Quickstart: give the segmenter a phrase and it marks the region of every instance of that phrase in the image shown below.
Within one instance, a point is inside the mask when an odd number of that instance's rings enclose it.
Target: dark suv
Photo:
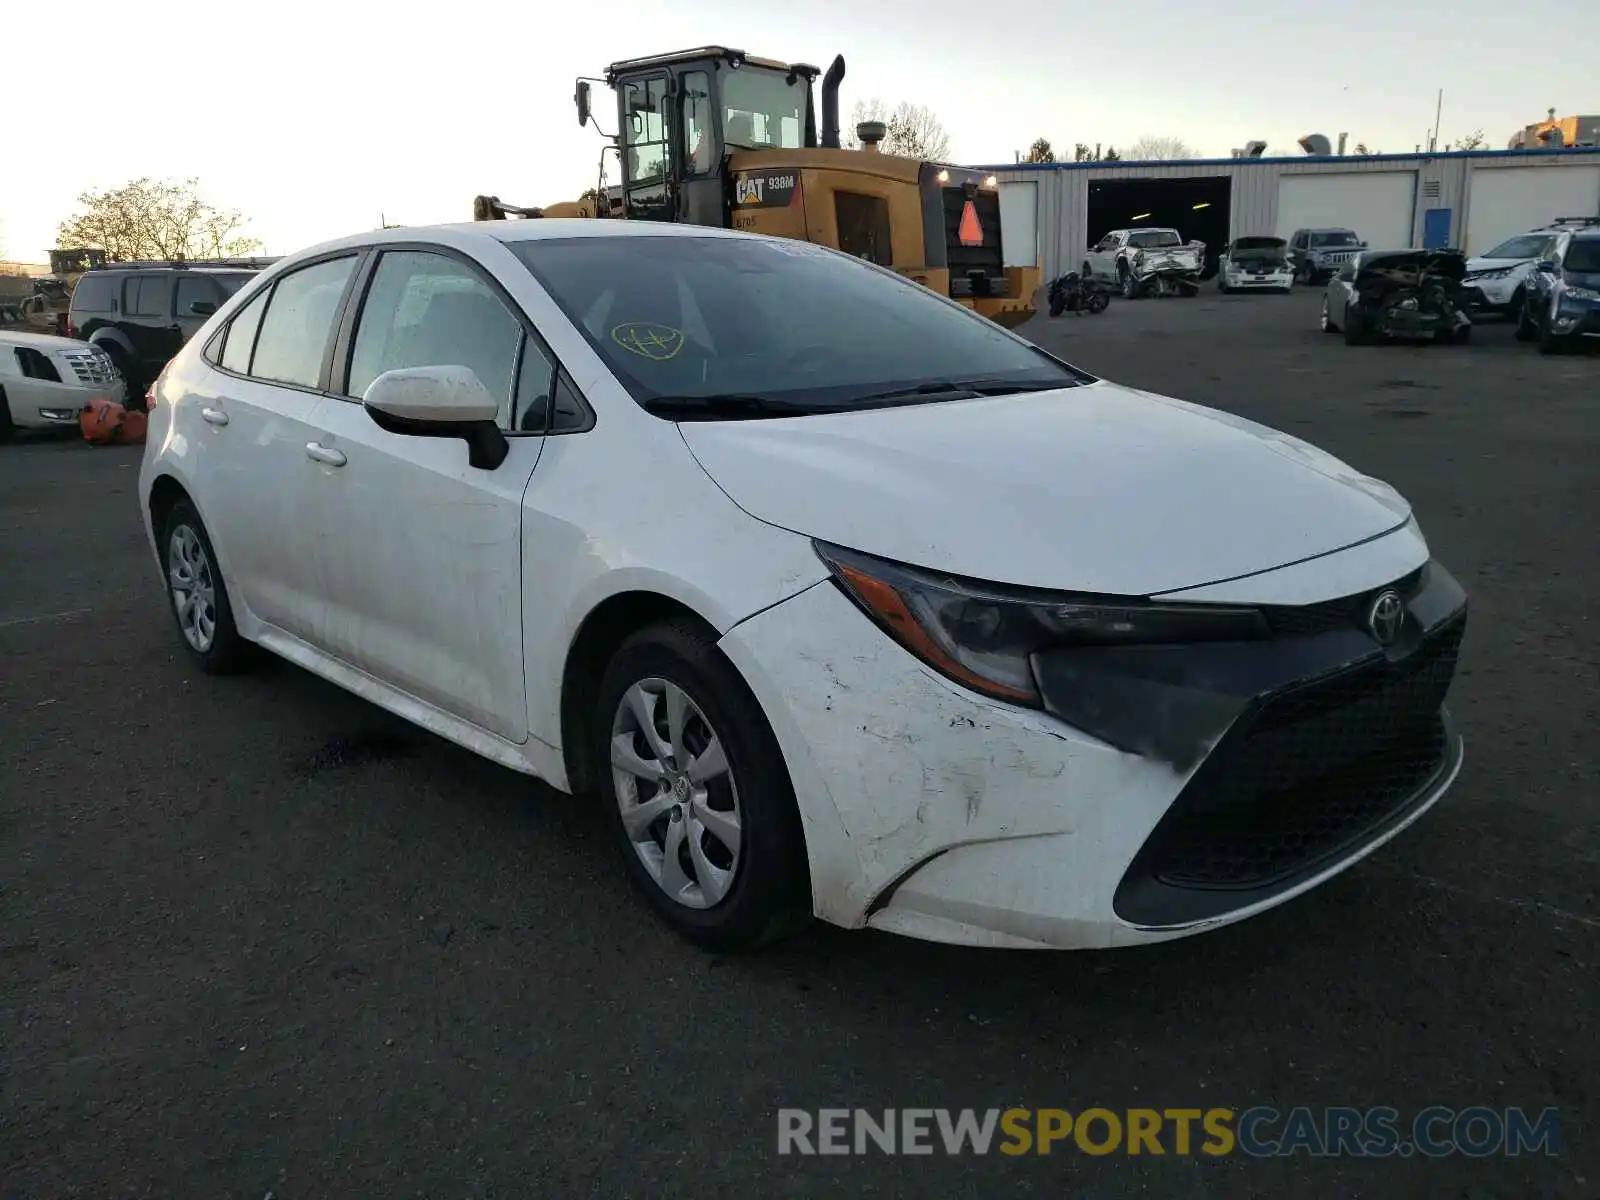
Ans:
[[[70,301],[67,334],[105,349],[127,381],[129,400],[137,406],[145,390],[169,360],[201,326],[236,291],[276,258],[178,262],[150,261],[111,263],[88,270],[79,278]]]
[[[1528,279],[1526,297],[1518,320],[1517,337],[1521,340],[1538,342],[1541,353],[1552,354],[1585,340],[1600,340],[1600,228],[1588,228],[1558,234],[1553,248]]]

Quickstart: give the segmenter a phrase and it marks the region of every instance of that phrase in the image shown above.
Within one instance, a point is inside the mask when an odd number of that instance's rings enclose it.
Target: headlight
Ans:
[[[1576,299],[1589,300],[1600,300],[1600,291],[1583,287],[1569,286],[1564,291],[1565,295]]]
[[[976,582],[899,564],[818,541],[814,547],[847,594],[896,641],[934,669],[957,682],[996,699],[1042,708],[1030,658],[1036,651],[1060,645],[1121,645],[1250,640],[1267,635],[1265,618],[1255,609],[1209,605],[1172,605],[1130,598],[1047,592]]]

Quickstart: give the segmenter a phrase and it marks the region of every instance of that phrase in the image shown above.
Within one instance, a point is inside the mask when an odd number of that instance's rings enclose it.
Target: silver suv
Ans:
[[[1515,319],[1519,318],[1539,263],[1553,257],[1559,234],[1566,231],[1600,225],[1600,217],[1566,217],[1557,219],[1546,226],[1511,237],[1482,254],[1469,259],[1464,283],[1473,299],[1476,312],[1505,314]]]

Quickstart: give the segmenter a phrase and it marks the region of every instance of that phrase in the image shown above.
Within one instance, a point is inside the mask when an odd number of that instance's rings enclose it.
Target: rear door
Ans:
[[[204,348],[213,368],[202,388],[180,400],[179,432],[191,440],[198,501],[226,577],[256,618],[299,639],[314,643],[321,637],[325,609],[313,552],[318,502],[316,467],[305,449],[317,434],[311,417],[322,401],[335,328],[360,255],[352,250],[286,271],[235,314],[222,340]]]
[[[316,414],[318,576],[329,605],[324,647],[339,659],[434,707],[516,743],[528,737],[522,634],[521,504],[540,455],[556,363],[507,295],[476,262],[433,245],[384,248],[363,288],[364,298],[346,327],[348,367],[338,393]],[[501,402],[499,423],[511,442],[508,457],[494,470],[472,467],[461,439],[401,435],[380,429],[359,401],[371,381],[387,370],[432,365],[468,366]]]
[[[129,274],[123,282],[121,327],[133,347],[136,372],[142,382],[154,378],[182,345],[182,332],[173,315],[174,271],[148,271]]]

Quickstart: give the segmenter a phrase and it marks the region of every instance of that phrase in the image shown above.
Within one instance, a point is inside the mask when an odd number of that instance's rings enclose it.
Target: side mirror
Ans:
[[[495,470],[509,454],[509,443],[495,421],[500,407],[473,370],[464,366],[442,365],[399,369],[384,372],[371,382],[361,399],[364,407],[378,427],[400,435],[462,439],[467,443],[471,467]]]
[[[1557,265],[1556,261],[1552,259],[1548,259],[1538,262],[1537,269],[1540,273],[1555,274],[1557,270]]]
[[[1365,241],[1357,241],[1357,249],[1363,249],[1368,248],[1368,243]]]
[[[192,315],[203,316],[208,316],[214,314],[217,310],[217,305],[211,301],[196,301],[191,303],[189,311]]]
[[[575,101],[579,119],[580,127],[586,126],[589,122],[591,114],[590,101],[590,85],[588,81],[578,81],[576,86]]]

